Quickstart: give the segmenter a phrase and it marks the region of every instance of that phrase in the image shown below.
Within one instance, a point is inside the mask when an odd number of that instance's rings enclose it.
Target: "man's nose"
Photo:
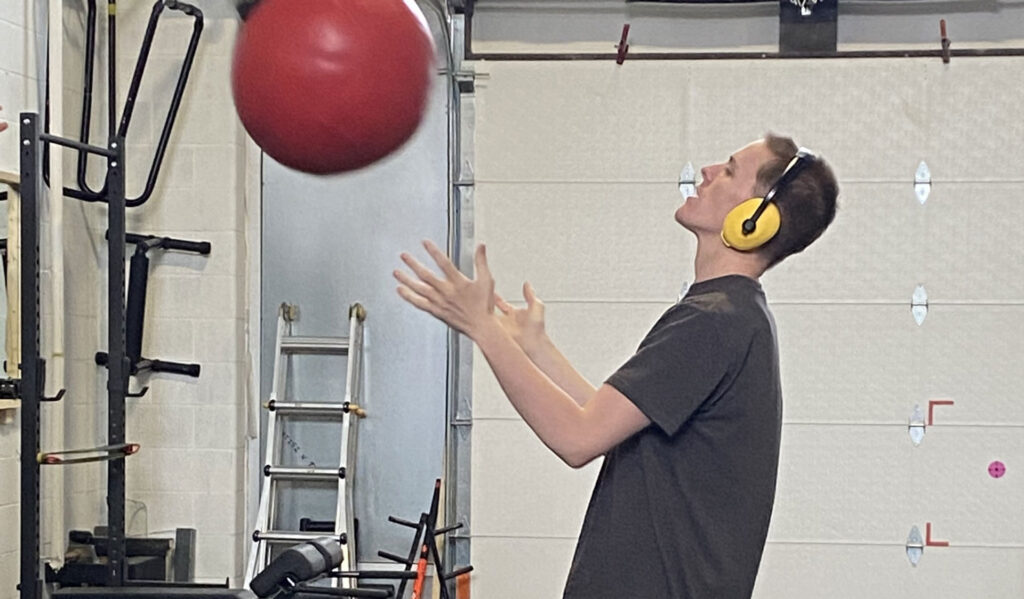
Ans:
[[[703,182],[709,182],[713,177],[713,172],[711,166],[704,166],[700,171]]]

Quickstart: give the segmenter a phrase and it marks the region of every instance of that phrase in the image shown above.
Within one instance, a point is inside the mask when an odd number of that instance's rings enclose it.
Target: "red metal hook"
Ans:
[[[620,41],[617,47],[617,57],[616,61],[618,65],[622,65],[625,61],[629,46],[627,40],[630,26],[627,22],[623,28]]]
[[[950,48],[951,42],[947,35],[946,23],[945,19],[940,19],[940,31],[943,63],[948,64],[950,61]]]

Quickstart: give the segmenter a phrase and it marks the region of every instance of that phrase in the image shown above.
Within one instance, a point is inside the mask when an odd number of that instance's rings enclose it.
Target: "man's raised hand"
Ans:
[[[507,303],[503,298],[495,293],[495,305],[502,314],[499,320],[504,328],[528,355],[538,349],[546,337],[544,314],[544,304],[537,296],[530,283],[526,282],[523,286],[523,296],[526,301],[526,308],[516,308]]]
[[[494,281],[486,261],[486,250],[483,244],[478,245],[475,255],[475,279],[470,279],[461,273],[441,250],[430,241],[425,241],[423,245],[442,273],[440,277],[407,253],[401,253],[401,259],[413,273],[415,278],[404,271],[395,270],[393,274],[400,284],[397,289],[398,294],[412,305],[430,314],[471,338],[494,317]]]

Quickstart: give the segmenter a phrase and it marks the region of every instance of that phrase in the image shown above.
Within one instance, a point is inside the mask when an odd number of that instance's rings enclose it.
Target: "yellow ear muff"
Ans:
[[[768,203],[757,221],[754,231],[749,234],[744,233],[743,226],[744,222],[749,219],[763,202],[763,198],[752,198],[737,206],[726,216],[721,234],[723,242],[729,247],[742,251],[749,251],[760,247],[772,239],[778,231],[780,226],[780,212],[773,202]]]

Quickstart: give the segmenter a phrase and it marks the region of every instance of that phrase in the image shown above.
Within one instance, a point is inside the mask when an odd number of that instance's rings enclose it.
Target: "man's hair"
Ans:
[[[821,235],[835,218],[838,185],[833,171],[823,159],[817,157],[806,167],[775,196],[774,202],[780,211],[781,223],[778,233],[760,250],[768,259],[769,269],[791,255],[801,252]],[[755,186],[758,195],[766,194],[770,188],[782,175],[786,167],[796,155],[799,148],[791,138],[777,135],[770,132],[763,137],[773,157],[758,169]]]

